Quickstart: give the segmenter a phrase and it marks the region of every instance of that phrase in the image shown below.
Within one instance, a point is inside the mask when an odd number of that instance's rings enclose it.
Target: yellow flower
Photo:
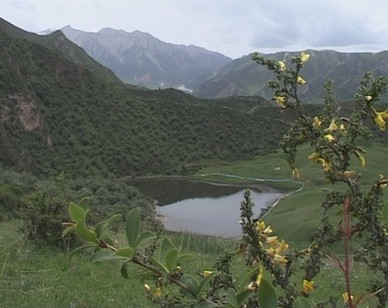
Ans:
[[[338,129],[338,126],[336,124],[334,119],[332,119],[331,123],[328,128],[327,131],[334,131]]]
[[[265,237],[266,242],[271,245],[271,244],[274,245],[277,243],[277,236],[269,236]]]
[[[159,286],[158,289],[157,287],[154,293],[154,296],[160,298],[162,294],[161,289]]]
[[[365,167],[366,162],[364,157],[363,157],[359,151],[354,151],[354,153],[358,159],[360,163],[361,167]]]
[[[327,161],[322,158],[318,158],[317,161],[318,162],[322,165],[323,171],[328,172],[328,171],[332,170],[332,163],[329,161]]]
[[[311,293],[314,289],[314,281],[309,281],[305,279],[303,281],[303,293],[307,295]]]
[[[265,223],[264,221],[259,221],[261,222],[256,222],[256,230],[257,232],[261,232],[266,229]]]
[[[147,293],[150,292],[151,289],[149,285],[148,284],[144,284],[144,286],[143,286],[145,290]]]
[[[257,281],[252,281],[251,284],[250,282],[246,288],[254,292],[256,292],[257,288],[258,288],[258,286],[256,282]]]
[[[346,132],[346,128],[343,123],[342,125],[341,123],[340,128],[340,130],[344,132]]]
[[[287,259],[283,256],[278,254],[275,254],[273,258],[275,262],[281,265],[285,265],[287,263]]]
[[[263,275],[263,270],[264,272],[263,266],[260,266],[259,268],[259,272],[257,278],[256,277],[256,282],[257,286],[261,286],[260,285]]]
[[[288,250],[289,246],[283,239],[278,245],[276,248],[276,252],[279,254],[283,253]]]
[[[282,61],[278,61],[279,70],[282,71],[284,71],[286,68],[286,66],[284,62]]]
[[[355,170],[347,170],[349,171],[345,171],[341,173],[337,173],[340,175],[346,178],[352,177],[356,175],[356,174]]]
[[[272,247],[269,248],[265,250],[267,254],[273,257],[276,253],[276,250]]]
[[[283,96],[276,96],[275,99],[276,104],[281,107],[284,108],[286,107],[286,98]]]
[[[368,102],[372,101],[373,97],[369,95],[365,96],[366,103],[367,102]]]
[[[383,188],[387,187],[388,181],[388,179],[384,178],[384,175],[380,174],[379,175],[379,180],[380,178],[379,184],[379,188],[383,189]]]
[[[327,172],[332,170],[332,163],[330,162],[325,161],[325,164],[323,165],[323,169],[326,173]]]
[[[348,303],[349,301],[349,294],[346,292],[345,291],[342,295],[344,302],[344,303]],[[353,296],[351,296],[350,297],[353,301]]]
[[[262,232],[262,233],[267,234],[271,234],[273,232],[271,228],[271,226],[267,226]]]
[[[386,124],[384,119],[387,119],[388,117],[388,109],[382,112],[377,112],[377,111],[373,109],[372,111],[373,113],[372,115],[375,123],[379,126],[380,130],[385,130],[385,124]]]
[[[388,118],[388,109],[386,109],[386,110],[381,112],[377,112],[377,114],[381,116],[381,117],[385,119]]]
[[[378,114],[374,117],[374,120],[377,125],[380,129],[380,130],[384,131],[385,129],[385,122],[382,116]]]
[[[298,179],[300,175],[299,172],[299,170],[295,167],[293,167],[292,170],[292,178],[294,179]]]
[[[300,57],[302,64],[306,63],[309,59],[310,55],[308,53],[302,52],[301,53]]]
[[[204,270],[203,275],[205,278],[212,274],[214,272],[210,271]]]
[[[297,83],[302,86],[307,82],[300,76],[298,76],[297,79]]]
[[[314,152],[308,156],[308,159],[316,162],[320,157],[320,154],[318,152]]]
[[[324,139],[330,142],[331,142],[335,141],[335,137],[334,136],[330,134],[326,134],[324,137]]]
[[[322,122],[320,120],[316,115],[313,119],[313,127],[316,128],[320,126]]]

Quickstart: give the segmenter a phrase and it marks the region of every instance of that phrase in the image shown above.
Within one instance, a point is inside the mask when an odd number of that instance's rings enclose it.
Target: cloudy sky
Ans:
[[[27,31],[38,32],[47,29],[58,29],[67,25],[80,30],[96,32],[105,27],[120,29],[130,32],[137,30],[149,33],[166,42],[178,44],[195,45],[218,52],[233,58],[237,58],[255,51],[266,53],[285,50],[289,51],[307,49],[333,49],[339,51],[377,51],[388,50],[388,0],[383,0],[0,0],[0,17]]]

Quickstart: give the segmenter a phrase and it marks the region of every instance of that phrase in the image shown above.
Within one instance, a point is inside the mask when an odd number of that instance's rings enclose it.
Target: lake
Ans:
[[[243,199],[244,190],[248,188],[251,189],[251,198],[255,205],[254,210],[255,215],[259,215],[262,209],[272,205],[277,200],[283,195],[281,194],[259,186],[257,184],[247,185],[231,185],[219,184],[173,178],[156,178],[154,179],[138,179],[130,180],[129,183],[157,201],[157,213],[162,216],[162,220],[166,229],[172,231],[179,231],[216,236],[229,237],[237,237],[241,236],[240,215],[240,204]]]

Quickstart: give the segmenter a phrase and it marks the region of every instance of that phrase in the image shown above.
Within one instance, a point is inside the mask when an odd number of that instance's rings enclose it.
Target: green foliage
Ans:
[[[36,187],[34,192],[27,197],[22,217],[24,221],[24,225],[23,229],[28,239],[46,244],[64,248],[77,244],[78,242],[74,236],[72,236],[65,238],[62,237],[62,223],[68,219],[68,217],[66,209],[69,202],[68,195],[68,188],[62,176],[59,176],[52,181],[48,181],[41,183]]]
[[[260,283],[259,291],[257,295],[258,299],[258,301],[261,307],[275,308],[278,307],[277,295],[276,292],[270,283],[266,279],[262,279]]]

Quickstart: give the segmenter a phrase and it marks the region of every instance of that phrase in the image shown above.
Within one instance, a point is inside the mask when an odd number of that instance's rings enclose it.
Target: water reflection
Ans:
[[[241,234],[241,227],[239,223],[240,217],[240,204],[243,198],[244,189],[230,195],[214,198],[192,198],[183,200],[164,206],[158,208],[158,213],[163,216],[165,228],[172,231],[181,231],[208,235],[230,237],[239,237]],[[260,214],[261,209],[269,206],[275,202],[281,195],[277,193],[260,192],[252,191],[251,194],[252,200],[256,205],[254,209],[255,215]]]
[[[263,190],[256,186],[251,187],[244,185],[235,186],[227,185],[218,185],[209,183],[187,180],[162,178],[164,179],[141,179],[131,180],[130,183],[146,194],[158,201],[157,213],[163,216],[163,221],[166,229],[173,231],[181,231],[216,236],[233,237],[237,237],[241,236],[241,227],[239,223],[240,217],[240,204],[243,199],[244,190],[250,187],[252,201],[255,203],[254,211],[255,215],[259,215],[261,209],[269,206],[275,202],[281,195],[280,193]]]

